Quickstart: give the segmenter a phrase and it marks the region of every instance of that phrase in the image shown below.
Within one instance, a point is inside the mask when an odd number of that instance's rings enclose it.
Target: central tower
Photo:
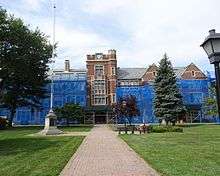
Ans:
[[[88,100],[88,105],[92,106],[105,105],[112,105],[117,102],[116,101],[116,95],[115,91],[117,83],[117,67],[116,50],[108,50],[108,54],[98,53],[90,55],[87,55],[87,59],[86,63],[87,67],[87,73],[88,91],[88,95],[87,102]]]

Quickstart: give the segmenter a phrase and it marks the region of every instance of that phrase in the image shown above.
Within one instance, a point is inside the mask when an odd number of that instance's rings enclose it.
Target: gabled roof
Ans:
[[[123,80],[132,79],[141,79],[145,73],[147,69],[145,68],[118,68],[118,79],[125,79]]]
[[[205,79],[208,77],[193,63],[189,64],[186,68],[185,66],[185,69],[181,76],[183,79]],[[191,71],[195,71],[195,76],[192,77],[191,72]]]
[[[150,67],[152,66],[157,66],[155,65],[151,65],[151,66],[147,68],[119,68],[118,71],[118,79],[125,79],[123,80],[132,79],[141,79],[144,75],[147,71],[148,72]],[[183,73],[185,69],[185,67],[174,67],[174,71],[177,77],[177,78],[181,78],[181,76]]]
[[[180,79],[181,77],[181,76],[185,70],[185,67],[175,67],[173,68],[175,73],[176,77]]]

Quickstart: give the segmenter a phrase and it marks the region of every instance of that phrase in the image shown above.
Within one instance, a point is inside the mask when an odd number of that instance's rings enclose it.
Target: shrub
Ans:
[[[1,118],[0,116],[0,129],[5,129],[7,124],[7,120],[5,118]]]
[[[158,133],[171,132],[183,132],[183,128],[179,127],[169,126],[153,126],[150,128],[150,132]]]

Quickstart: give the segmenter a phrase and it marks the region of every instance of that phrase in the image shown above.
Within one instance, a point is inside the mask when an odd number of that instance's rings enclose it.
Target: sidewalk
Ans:
[[[61,173],[61,176],[158,176],[158,174],[142,159],[123,141],[117,137],[117,133],[112,131],[104,125],[100,125],[94,127],[89,135],[85,139],[82,144],[77,151],[70,160]]]

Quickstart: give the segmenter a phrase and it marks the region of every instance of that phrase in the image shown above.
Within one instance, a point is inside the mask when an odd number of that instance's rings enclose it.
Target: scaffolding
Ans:
[[[157,122],[157,120],[154,115],[153,110],[153,101],[154,95],[153,86],[148,85],[144,85],[142,86],[125,86],[117,87],[116,91],[117,99],[131,95],[135,96],[136,98],[138,108],[140,112],[140,115],[133,118],[132,124],[133,123],[153,123]],[[122,123],[123,119],[119,117],[118,122],[118,123]]]
[[[86,106],[87,90],[86,76],[85,75],[75,74],[62,74],[58,75],[55,75],[53,79],[53,107],[61,107],[67,103],[73,103],[78,104],[84,107]],[[49,98],[42,99],[41,102],[41,107],[39,108],[25,107],[21,107],[17,108],[15,116],[13,123],[16,125],[43,125],[45,120],[45,117],[48,112],[50,108],[50,83],[45,87],[48,91],[47,96]],[[9,111],[6,109],[0,109],[0,116],[9,116]]]
[[[202,110],[202,106],[204,102],[204,99],[208,96],[209,92],[209,81],[208,79],[206,80],[177,80],[177,84],[182,95],[183,99],[183,103],[187,108],[188,112],[186,116],[186,121],[191,122],[197,121],[198,122],[202,122],[204,118],[204,116]],[[143,86],[123,86],[117,87],[116,93],[117,95],[117,100],[121,97],[125,97],[129,95],[132,95],[136,97],[138,107],[141,115],[133,118],[133,123],[153,123],[158,122],[158,120],[154,115],[153,102],[155,94],[154,95],[154,90],[153,85],[147,84]],[[122,122],[119,117],[119,123]]]

